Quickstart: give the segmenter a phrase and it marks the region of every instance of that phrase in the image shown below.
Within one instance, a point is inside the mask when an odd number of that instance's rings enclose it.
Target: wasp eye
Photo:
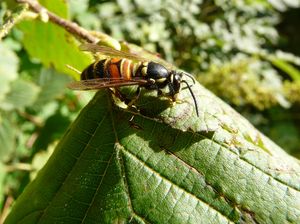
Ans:
[[[157,63],[153,62],[149,62],[147,69],[147,73],[150,79],[151,78],[152,78],[156,80],[159,79],[163,78],[167,78],[169,74],[167,69],[163,66]]]
[[[182,77],[181,75],[177,74],[176,74],[174,78],[176,80],[180,81]]]

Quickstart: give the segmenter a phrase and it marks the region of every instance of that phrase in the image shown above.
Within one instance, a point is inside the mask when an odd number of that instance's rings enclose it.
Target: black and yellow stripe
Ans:
[[[123,78],[127,80],[129,80],[133,78],[134,77],[144,77],[144,79],[147,75],[147,69],[148,63],[146,62],[134,62],[130,60],[126,59],[112,58],[110,59],[106,59],[97,61],[89,66],[82,72],[81,76],[81,80],[85,80],[101,78]]]

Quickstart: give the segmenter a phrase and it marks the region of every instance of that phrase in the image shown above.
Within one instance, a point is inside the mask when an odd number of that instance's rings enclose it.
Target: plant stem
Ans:
[[[23,19],[23,18],[26,13],[28,7],[26,5],[22,7],[18,7],[15,12],[14,12],[7,18],[6,18],[4,23],[0,30],[0,40],[5,37],[14,26],[17,23],[21,20]]]
[[[27,4],[29,5],[30,9],[37,13],[41,15],[47,15],[50,21],[62,27],[68,31],[69,32],[90,43],[96,43],[100,40],[99,39],[92,35],[85,29],[79,26],[77,23],[71,22],[62,18],[51,12],[50,12],[44,7],[37,2],[39,1],[33,0],[17,0],[17,2]]]

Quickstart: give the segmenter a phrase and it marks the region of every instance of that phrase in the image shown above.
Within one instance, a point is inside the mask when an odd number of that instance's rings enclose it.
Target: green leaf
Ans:
[[[15,109],[22,109],[27,106],[30,106],[36,99],[40,90],[39,87],[28,81],[22,80],[23,79],[18,79],[12,83],[10,92],[7,95],[5,99],[1,105],[0,108],[7,111]]]
[[[66,86],[71,80],[70,78],[59,73],[52,69],[42,69],[39,79],[39,83],[38,83],[41,88],[41,90],[34,104],[34,108],[39,108],[50,102],[50,101],[55,99],[55,98],[60,96],[65,92]]]
[[[0,120],[0,162],[4,162],[8,159],[9,159],[11,155],[10,155],[15,149],[16,144],[16,140],[17,131],[15,127],[10,120],[4,118]]]
[[[0,160],[0,209],[2,212],[3,203],[2,203],[4,199],[4,181],[6,176],[6,172],[5,167]]]
[[[286,73],[287,74],[295,81],[300,82],[300,71],[296,68],[287,62],[281,59],[280,59],[273,57],[267,57],[267,59],[271,61],[271,63],[279,69]]]
[[[88,55],[81,52],[78,48],[78,44],[73,36],[72,36],[62,28],[49,22],[46,23],[36,20],[34,21],[22,21],[18,27],[23,31],[24,35],[23,43],[25,48],[29,53],[31,57],[39,59],[46,67],[53,67],[60,72],[72,75],[76,78],[78,78],[78,74],[76,74],[66,67],[66,65],[70,65],[75,67],[79,70],[83,70],[91,61],[91,57]],[[68,17],[67,16],[67,8],[66,1],[56,0],[44,0],[39,2],[43,4],[46,8],[64,18]]]
[[[251,126],[251,124],[237,113],[199,85],[193,85],[193,91],[197,97],[200,116],[196,116],[192,99],[187,89],[181,91],[179,97],[182,101],[170,106],[170,100],[144,90],[136,105],[141,113],[121,109],[111,102],[110,93],[101,90],[81,113],[66,133],[48,162],[35,179],[18,199],[5,223],[120,223],[230,223],[237,222],[278,223],[298,223],[300,215],[300,169],[299,162],[288,155],[281,149]],[[122,89],[124,94],[132,89]]]
[[[76,1],[70,1],[69,3],[70,9],[70,13],[71,11],[72,16],[75,16],[79,14],[86,13],[89,5],[89,1],[87,0],[78,0]]]
[[[10,90],[10,83],[18,77],[17,68],[18,70],[18,59],[15,53],[2,43],[0,43],[0,53],[1,51],[0,58],[0,103],[2,102],[5,97],[5,96]]]

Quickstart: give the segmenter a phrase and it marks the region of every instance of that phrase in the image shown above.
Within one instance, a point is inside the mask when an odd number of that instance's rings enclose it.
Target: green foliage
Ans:
[[[0,26],[1,24],[0,32],[0,40],[4,37],[9,33],[10,29],[12,29],[16,23],[22,20],[24,15],[28,9],[29,8],[25,5],[17,6],[14,10],[13,12],[9,11],[6,11],[6,6],[4,2],[0,4],[3,8],[4,9],[0,11]],[[4,13],[7,12],[7,15]]]
[[[14,109],[18,110],[31,105],[35,102],[36,99],[40,90],[37,86],[30,82],[20,79],[19,79],[12,83],[10,92],[6,95],[6,99],[2,102],[1,108],[4,110],[9,111]],[[28,91],[23,91],[26,90]]]
[[[238,222],[279,223],[296,223],[300,215],[299,206],[300,190],[298,184],[300,167],[298,162],[288,156],[280,149],[266,138],[258,133],[246,120],[198,85],[193,88],[197,98],[206,103],[210,102],[210,108],[202,107],[200,111],[201,119],[192,114],[193,106],[187,90],[181,92],[180,98],[184,99],[184,103],[168,107],[152,94],[143,94],[142,99],[137,105],[153,116],[159,115],[164,122],[138,115],[131,119],[133,113],[124,111],[112,104],[108,92],[99,92],[83,111],[67,132],[49,161],[36,178],[21,196],[5,223],[73,222],[100,223],[128,222],[147,223],[229,223]],[[27,204],[29,199],[34,197],[34,203]],[[221,113],[224,121],[217,120]]]
[[[8,160],[9,156],[9,154],[13,152],[15,148],[15,144],[16,132],[15,128],[13,128],[11,123],[10,122],[10,121],[5,119],[1,121],[0,132],[0,139],[1,139],[0,143],[1,151],[0,149],[1,162]]]
[[[290,103],[284,98],[282,96],[283,89],[282,88],[281,81],[277,75],[271,70],[270,70],[261,76],[256,75],[263,69],[264,64],[258,58],[254,58],[251,60],[243,58],[237,59],[234,62],[224,63],[221,68],[217,66],[211,66],[209,73],[209,75],[205,74],[199,77],[199,81],[209,89],[214,89],[214,92],[218,95],[222,95],[227,101],[236,105],[244,106],[250,103],[257,108],[261,110],[272,107],[278,103],[280,103],[282,107],[289,107]]]
[[[18,77],[17,73],[18,59],[16,55],[16,54],[3,44],[0,44],[0,49],[1,53],[0,58],[0,75],[1,73],[0,80],[0,102],[2,102],[5,97],[5,96],[10,90],[10,83]]]
[[[300,71],[292,66],[286,62],[277,58],[271,58],[270,60],[274,66],[275,65],[278,69],[280,69],[288,74],[291,78],[297,82],[300,82]]]
[[[24,37],[22,41],[26,50],[27,50],[31,57],[39,59],[46,67],[54,67],[57,71],[72,74],[66,65],[76,65],[77,69],[81,70],[92,60],[89,56],[85,54],[81,54],[76,46],[76,42],[73,36],[72,36],[66,31],[56,25],[50,24],[45,25],[42,21],[23,21],[19,26],[20,30],[23,31]],[[67,8],[66,4],[61,1],[56,1],[56,3],[47,1],[40,1],[46,3],[45,6],[49,7],[49,10],[51,10],[62,17],[67,17]],[[76,74],[75,78],[78,78],[78,74]],[[31,40],[39,40],[37,42]],[[59,49],[65,49],[63,50],[57,50]]]
[[[158,51],[169,61],[175,63],[179,67],[196,75],[201,83],[246,115],[249,108],[254,109],[257,114],[264,110],[270,110],[277,106],[287,109],[296,107],[299,112],[299,75],[300,57],[283,52],[276,46],[280,40],[280,35],[274,26],[280,24],[280,15],[278,10],[283,11],[291,7],[299,7],[300,1],[264,1],[259,0],[243,1],[218,0],[212,1],[199,0],[177,1],[169,0],[163,1],[127,0],[125,1],[111,1],[100,4],[94,2],[88,7],[88,1],[80,1],[82,8],[87,8],[91,13],[86,17],[87,11],[78,9],[79,3],[71,3],[71,16],[81,24],[90,29],[103,30],[117,38],[136,43],[152,51]],[[297,116],[288,118],[289,122],[298,124],[299,120]],[[268,130],[264,122],[255,124],[263,130]],[[296,31],[291,35],[297,35],[297,27],[288,29]],[[255,123],[255,115],[248,118]],[[281,142],[274,136],[274,141]],[[282,144],[282,146],[289,148],[289,145]],[[264,119],[269,119],[266,115]]]
[[[286,93],[286,94],[290,100],[291,102],[298,103],[299,105],[300,101],[300,85],[297,81],[297,83],[288,82],[285,82],[284,88],[285,86],[284,90]]]
[[[224,71],[224,65],[237,67],[236,61],[243,60],[238,76],[248,76],[250,80],[262,80],[261,84],[256,82],[247,83],[249,89],[263,89],[264,95],[260,91],[252,93],[253,97],[259,100],[259,104],[254,103],[253,98],[243,93],[243,87],[235,89],[237,94],[232,94],[229,101],[238,106],[249,104],[261,109],[271,107],[276,103],[286,108],[288,99],[283,90],[283,85],[278,69],[283,71],[295,81],[299,80],[299,71],[293,68],[292,63],[300,67],[300,58],[294,56],[287,58],[279,53],[275,53],[274,45],[278,40],[278,33],[274,27],[279,21],[279,14],[275,11],[277,7],[281,9],[288,6],[297,6],[296,0],[294,5],[282,0],[280,4],[266,1],[230,1],[226,0],[210,1],[197,0],[179,1],[168,0],[164,1],[112,1],[97,5],[91,9],[98,11],[98,19],[82,20],[86,12],[81,16],[81,12],[75,9],[73,16],[83,25],[93,29],[102,29],[112,34],[114,37],[137,43],[153,51],[159,51],[169,61],[174,61],[178,66],[200,76],[199,80],[205,84],[215,77],[215,73]],[[220,96],[228,100],[227,93],[222,91],[222,83],[214,83],[214,85],[207,84],[209,88]],[[256,60],[256,70],[251,73],[244,70],[252,70],[253,59],[259,56],[264,58]],[[273,89],[276,89],[276,96],[272,97]],[[229,76],[227,82],[233,81]],[[272,64],[268,62],[271,57]],[[272,78],[268,78],[271,74]],[[267,84],[269,88],[265,88]]]
[[[19,48],[17,42],[13,39],[17,39],[18,33],[0,44],[1,53],[0,58],[0,159],[0,165],[1,169],[0,180],[0,205],[1,211],[4,202],[12,197],[17,197],[22,191],[24,187],[29,181],[29,174],[33,173],[40,169],[42,164],[38,166],[36,162],[31,164],[32,157],[39,156],[41,150],[49,150],[65,131],[69,124],[74,119],[84,103],[86,103],[89,97],[77,96],[70,92],[66,92],[65,86],[72,80],[67,76],[59,73],[52,69],[43,68],[40,64],[30,58],[29,55]],[[47,58],[47,53],[43,55]],[[62,53],[65,50],[61,48]]]
[[[41,160],[42,156],[46,158],[50,156],[51,150],[74,118],[82,106],[87,100],[70,92],[66,92],[65,86],[71,79],[55,70],[43,68],[39,62],[42,62],[45,66],[55,68],[60,71],[64,71],[73,75],[75,74],[66,68],[65,64],[70,64],[81,69],[91,60],[79,51],[73,37],[57,26],[52,25],[48,26],[44,23],[30,20],[19,24],[18,29],[14,29],[8,38],[0,43],[0,157],[0,201],[0,214],[4,215],[9,207],[3,207],[5,203],[16,197],[22,192],[24,187],[43,164],[36,160]],[[1,1],[0,16],[1,31],[6,35],[19,18],[24,18],[24,11],[17,9],[10,13]],[[62,15],[67,13],[66,5],[59,1],[52,9]],[[25,28],[29,29],[24,34],[19,31]],[[27,53],[22,48],[20,43],[24,43]],[[4,217],[0,217],[1,223]],[[45,154],[42,150],[49,152]]]

